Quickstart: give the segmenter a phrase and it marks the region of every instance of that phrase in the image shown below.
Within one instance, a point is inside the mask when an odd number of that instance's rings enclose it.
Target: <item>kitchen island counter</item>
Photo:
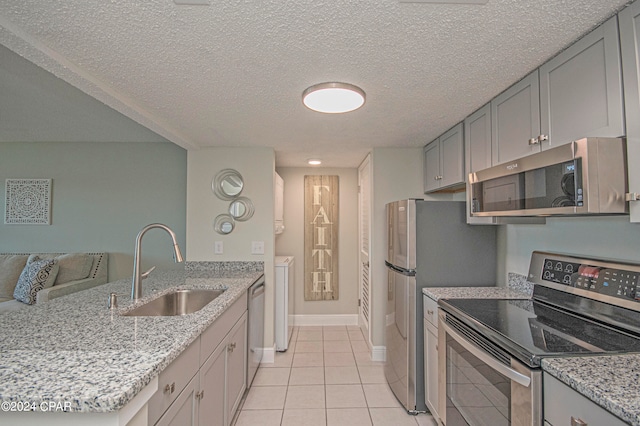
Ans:
[[[156,272],[143,282],[144,297],[135,303],[130,300],[131,279],[124,279],[18,311],[0,315],[0,420],[28,404],[28,411],[57,411],[91,413],[112,413],[122,409],[153,380],[256,281],[263,275],[261,262],[245,262],[259,264],[259,267],[200,270],[187,273],[182,271]],[[224,288],[225,292],[198,312],[184,316],[162,317],[136,317],[119,315],[177,287],[182,288]],[[118,294],[119,309],[108,310],[107,302],[112,291]],[[19,413],[25,420],[30,413]]]

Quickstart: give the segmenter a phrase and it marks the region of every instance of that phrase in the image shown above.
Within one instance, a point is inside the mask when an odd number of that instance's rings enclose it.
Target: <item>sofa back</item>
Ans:
[[[97,284],[103,284],[108,282],[108,253],[100,252],[92,252],[90,253],[84,253],[93,257],[93,263],[88,278],[95,279]],[[43,258],[51,258],[62,255],[67,253],[0,253],[0,255],[37,255]]]

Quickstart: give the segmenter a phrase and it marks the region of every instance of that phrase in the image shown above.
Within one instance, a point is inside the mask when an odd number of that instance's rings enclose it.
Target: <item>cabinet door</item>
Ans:
[[[541,133],[548,136],[550,140],[541,142],[542,150],[557,146],[585,137],[619,137],[624,135],[622,82],[617,18],[615,16],[540,67],[540,89]]]
[[[424,181],[424,193],[439,189],[440,185],[440,146],[438,138],[424,147],[423,153]]]
[[[464,154],[463,123],[460,123],[448,131],[439,138],[440,142],[440,156],[441,160],[440,169],[440,188],[443,188],[462,183],[465,181],[464,174]]]
[[[640,69],[638,65],[640,58],[640,2],[635,2],[620,12],[619,16],[622,57],[622,63],[624,74],[624,90],[627,136],[628,182],[630,192],[640,194]],[[640,201],[629,202],[631,222],[640,222]]]
[[[472,198],[472,193],[469,181],[469,174],[492,166],[492,162],[491,147],[492,143],[491,136],[491,104],[486,105],[468,117],[464,121],[465,172],[467,203],[466,215],[468,224],[494,224],[493,217],[475,217],[471,216]]]
[[[199,418],[202,419],[202,423],[213,426],[226,426],[225,409],[225,388],[226,380],[225,375],[227,346],[224,340],[214,351],[205,362],[200,369],[200,391],[203,392],[199,405]]]
[[[538,71],[536,70],[495,98],[491,102],[492,138],[492,166],[529,155],[540,151],[539,145],[529,145],[529,139],[539,137],[540,131],[539,86]]]
[[[425,320],[424,336],[425,348],[425,386],[425,403],[434,417],[434,418],[439,419],[438,408],[438,397],[439,393],[438,388],[438,345],[437,328]]]
[[[196,394],[200,385],[197,374],[188,384],[156,424],[156,426],[197,426],[198,422],[197,401]]]
[[[465,119],[464,124],[465,154],[466,182],[469,174],[492,166],[491,147],[491,105],[488,104],[483,107]]]
[[[556,426],[567,425],[572,425],[572,418],[585,422],[577,424],[586,424],[592,426],[598,425],[617,426],[624,426],[626,423],[601,407],[547,373],[543,373],[543,403],[544,421]]]
[[[227,425],[230,422],[241,400],[246,388],[247,360],[247,313],[243,316],[229,333],[227,343],[226,382],[226,395],[228,418]]]

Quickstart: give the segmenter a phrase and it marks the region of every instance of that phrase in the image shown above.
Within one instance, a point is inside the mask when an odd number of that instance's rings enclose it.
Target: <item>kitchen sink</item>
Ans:
[[[127,316],[180,316],[196,312],[200,310],[223,293],[225,289],[186,289],[182,290],[176,290],[156,298],[122,315]]]

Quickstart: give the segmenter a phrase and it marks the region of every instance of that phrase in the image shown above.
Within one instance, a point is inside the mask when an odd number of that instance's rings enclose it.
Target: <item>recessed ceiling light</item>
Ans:
[[[302,95],[304,105],[313,110],[324,113],[343,113],[352,111],[361,107],[365,101],[365,92],[357,86],[346,83],[330,82],[318,84],[305,89]]]
[[[307,161],[309,165],[319,165],[323,162],[319,159],[310,159]]]

